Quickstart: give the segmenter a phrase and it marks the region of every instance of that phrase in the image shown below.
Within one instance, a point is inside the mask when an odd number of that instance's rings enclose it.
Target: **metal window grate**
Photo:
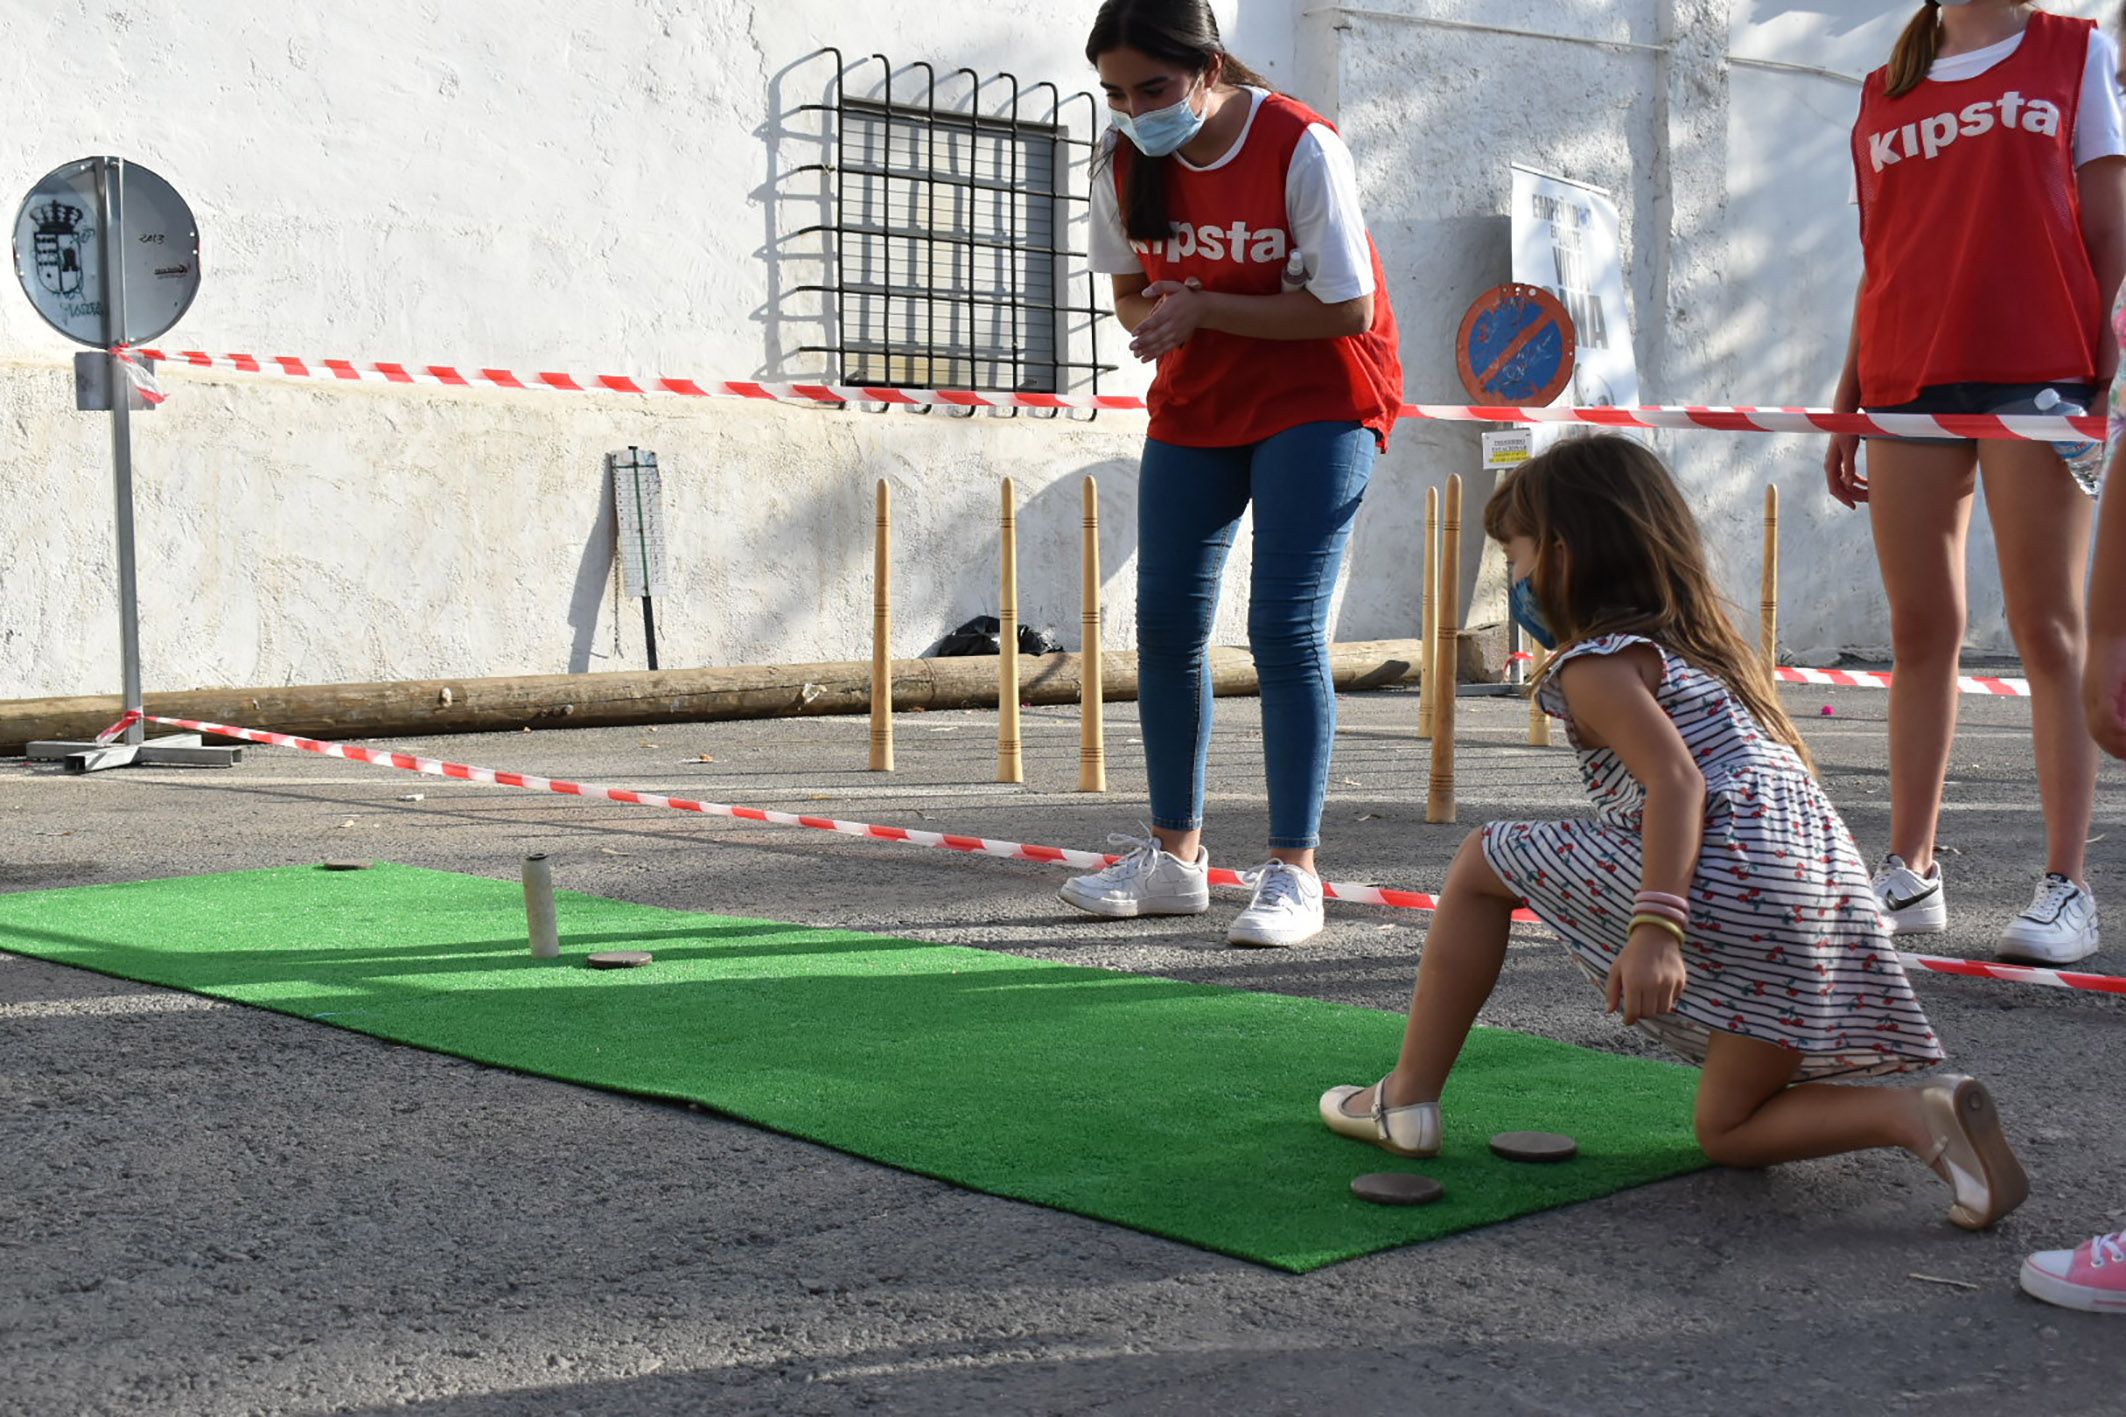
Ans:
[[[925,63],[899,71],[882,55],[862,62],[879,73],[873,96],[850,96],[850,66],[830,47],[837,68],[828,102],[800,107],[826,118],[827,160],[797,170],[822,174],[828,219],[793,234],[823,240],[824,283],[796,287],[828,301],[827,343],[800,345],[797,352],[829,357],[841,383],[898,387],[991,388],[1031,392],[1101,391],[1100,326],[1109,316],[1084,251],[1091,174],[1099,130],[1099,107],[1089,92],[1066,96],[1050,82],[1027,87],[1009,73],[985,79],[964,68],[946,76],[964,94],[941,104],[937,74]]]

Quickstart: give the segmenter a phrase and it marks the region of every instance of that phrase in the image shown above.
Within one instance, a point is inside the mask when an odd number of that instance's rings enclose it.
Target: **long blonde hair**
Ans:
[[[1939,0],[1928,0],[1904,29],[1895,45],[1888,67],[1886,93],[1892,99],[1911,91],[1927,78],[1939,50]],[[2019,4],[2027,4],[2030,0],[2019,0]]]
[[[1532,589],[1560,644],[1620,633],[1644,635],[1720,681],[1736,695],[1765,730],[1792,749],[1813,773],[1814,763],[1758,654],[1741,639],[1711,576],[1698,524],[1668,471],[1654,454],[1634,439],[1607,434],[1567,438],[1506,476],[1488,501],[1484,516],[1486,533],[1501,544],[1517,534],[1530,538],[1538,549]]]

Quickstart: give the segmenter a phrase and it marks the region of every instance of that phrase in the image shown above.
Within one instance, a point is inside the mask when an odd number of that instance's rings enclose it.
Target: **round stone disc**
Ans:
[[[373,862],[366,860],[343,859],[341,860],[329,860],[321,864],[323,869],[330,871],[354,871],[371,869]]]
[[[1366,1201],[1386,1205],[1424,1205],[1438,1200],[1444,1192],[1439,1182],[1430,1177],[1414,1173],[1369,1173],[1356,1177],[1350,1186],[1353,1194]]]
[[[1495,1155],[1511,1161],[1534,1163],[1548,1163],[1568,1161],[1577,1155],[1578,1145],[1571,1137],[1560,1134],[1522,1131],[1497,1134],[1490,1139],[1490,1147]]]
[[[589,967],[596,969],[617,969],[638,967],[652,963],[653,957],[652,952],[620,950],[594,953],[587,956],[586,962]]]

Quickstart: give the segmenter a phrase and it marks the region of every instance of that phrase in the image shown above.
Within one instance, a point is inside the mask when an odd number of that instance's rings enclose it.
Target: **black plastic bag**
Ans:
[[[1001,654],[1001,624],[998,617],[984,615],[971,618],[945,637],[932,652],[931,657],[994,656]],[[1063,652],[1063,647],[1051,631],[1021,624],[1017,636],[1019,654],[1038,656]]]

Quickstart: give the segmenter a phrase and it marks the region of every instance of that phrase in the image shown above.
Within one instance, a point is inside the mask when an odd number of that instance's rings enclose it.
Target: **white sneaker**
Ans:
[[[1887,855],[1872,882],[1872,888],[1885,921],[1893,934],[1941,933],[1946,929],[1947,917],[1945,896],[1939,861],[1933,863],[1925,877],[1914,871],[1896,854]]]
[[[1134,918],[1142,916],[1202,914],[1209,909],[1208,852],[1200,846],[1194,864],[1163,850],[1156,839],[1111,834],[1108,844],[1131,848],[1118,862],[1096,873],[1073,878],[1060,887],[1059,898],[1086,912],[1110,918]]]
[[[1323,893],[1318,876],[1274,857],[1253,873],[1254,896],[1250,905],[1235,919],[1228,932],[1228,943],[1235,946],[1284,947],[1300,944],[1318,934],[1324,927]]]
[[[1996,951],[2001,959],[2055,966],[2074,964],[2096,953],[2100,944],[2097,906],[2090,892],[2059,873],[2049,873],[2039,882],[2031,905],[2004,928]]]

